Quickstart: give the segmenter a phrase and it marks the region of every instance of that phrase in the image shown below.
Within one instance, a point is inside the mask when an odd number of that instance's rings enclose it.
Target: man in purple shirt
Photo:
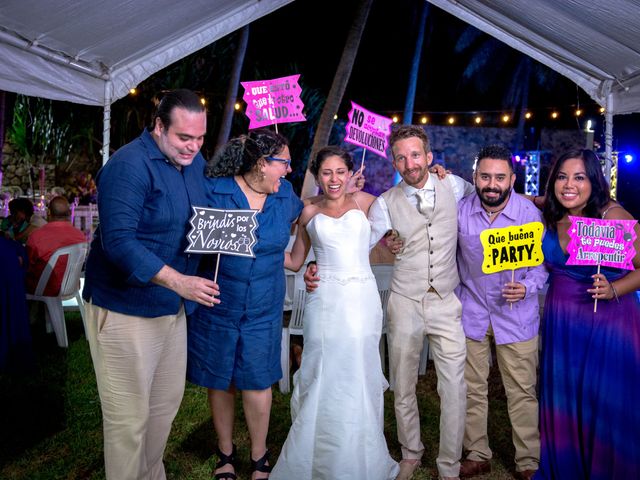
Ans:
[[[486,229],[501,228],[542,221],[540,213],[531,202],[512,192],[515,180],[510,151],[502,146],[488,146],[478,153],[474,179],[477,194],[466,197],[459,203],[457,263],[461,282],[458,288],[458,295],[462,304],[462,323],[466,338],[467,352],[465,368],[465,379],[467,383],[467,408],[463,448],[466,456],[461,464],[460,477],[467,478],[490,472],[492,452],[489,447],[487,432],[488,402],[488,383],[491,349],[491,341],[495,342],[497,360],[507,397],[509,417],[512,425],[512,437],[515,448],[516,478],[531,479],[538,467],[539,458],[538,402],[536,395],[536,371],[538,363],[538,340],[539,318],[538,292],[546,282],[547,274],[542,265],[486,274],[482,272],[483,250],[479,234]]]

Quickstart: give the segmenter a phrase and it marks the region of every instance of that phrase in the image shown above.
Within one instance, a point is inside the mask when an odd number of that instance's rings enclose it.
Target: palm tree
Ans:
[[[422,1],[421,11],[413,58],[412,61],[405,103],[403,124],[411,124],[413,115],[417,82],[424,39],[426,27],[426,22],[428,14],[429,4],[427,1]]]
[[[461,81],[473,83],[479,94],[486,94],[497,83],[496,79],[503,79],[507,81],[502,107],[518,114],[518,123],[516,136],[512,150],[516,151],[524,149],[524,134],[525,118],[532,87],[536,87],[545,92],[552,90],[559,81],[560,77],[557,73],[527,56],[518,52],[497,39],[485,34],[474,27],[468,26],[460,36],[455,47],[455,53],[470,52],[470,57],[466,67],[463,72]]]
[[[3,158],[5,123],[5,116],[6,94],[4,90],[0,90],[0,187],[2,187],[3,173]]]
[[[239,31],[237,48],[229,80],[225,104],[222,118],[214,151],[217,150],[228,141],[231,130],[236,101],[240,84],[240,77],[245,56],[249,37],[249,25],[247,25]]]
[[[360,0],[356,10],[356,15],[348,33],[343,52],[330,90],[318,124],[309,159],[313,158],[320,149],[328,144],[336,113],[342,100],[348,82],[350,77],[357,53],[373,0]],[[315,195],[317,191],[314,178],[307,168],[301,192],[301,198],[306,198]]]

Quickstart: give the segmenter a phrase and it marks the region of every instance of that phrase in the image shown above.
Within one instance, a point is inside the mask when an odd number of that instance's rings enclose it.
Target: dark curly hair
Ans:
[[[402,125],[392,130],[389,139],[389,147],[392,149],[396,142],[409,138],[415,137],[422,140],[425,153],[429,153],[431,151],[431,147],[429,139],[424,128],[416,125]]]
[[[327,146],[319,150],[309,166],[309,169],[313,176],[317,178],[323,162],[330,156],[339,156],[344,162],[349,171],[353,171],[354,165],[352,156],[349,152],[342,148],[337,146]]]
[[[558,158],[552,167],[549,175],[546,187],[546,197],[543,215],[547,228],[553,231],[557,231],[557,222],[564,217],[567,212],[566,208],[562,206],[555,194],[555,185],[560,169],[567,160],[572,159],[581,159],[585,166],[586,175],[591,185],[592,191],[587,203],[581,215],[592,218],[600,218],[606,206],[611,199],[609,187],[603,174],[599,158],[593,151],[586,149],[576,149],[567,152]]]
[[[254,168],[260,158],[274,156],[280,153],[288,143],[286,137],[267,129],[256,129],[251,131],[246,135],[242,135],[227,142],[209,161],[205,170],[205,175],[209,177],[217,177],[243,175]]]

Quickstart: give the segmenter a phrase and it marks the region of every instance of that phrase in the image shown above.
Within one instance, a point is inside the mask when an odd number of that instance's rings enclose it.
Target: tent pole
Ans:
[[[605,169],[604,174],[607,181],[610,185],[611,177],[612,158],[613,128],[613,94],[610,92],[607,96],[607,101],[605,115]]]
[[[111,99],[111,81],[105,81],[104,95],[103,126],[103,135],[102,158],[102,164],[105,165],[109,158],[110,130]]]

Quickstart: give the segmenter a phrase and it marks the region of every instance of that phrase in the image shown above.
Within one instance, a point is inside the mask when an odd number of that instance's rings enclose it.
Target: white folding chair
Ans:
[[[98,222],[98,211],[97,206],[93,204],[90,204],[86,206],[77,206],[72,209],[71,222],[73,226],[85,233],[88,242],[92,240],[93,233]]]
[[[387,264],[375,264],[370,266],[376,279],[377,286],[380,296],[382,307],[382,333],[380,343],[380,355],[383,372],[386,371],[386,351],[387,319],[387,304],[389,299],[391,278],[393,269],[393,265]]]
[[[47,331],[51,332],[51,327],[55,333],[58,345],[62,347],[68,347],[68,342],[63,305],[63,301],[71,298],[75,298],[82,317],[83,327],[85,322],[84,307],[80,291],[80,278],[87,251],[87,244],[81,243],[57,249],[51,256],[40,277],[34,294],[26,294],[27,299],[45,302],[46,308],[46,319]],[[43,294],[58,260],[67,255],[67,263],[58,295],[54,296],[47,296]]]
[[[307,293],[304,281],[304,270],[302,270],[296,274],[294,280],[293,298],[291,310],[291,315],[288,327],[283,326],[281,342],[281,365],[283,376],[279,383],[279,388],[282,393],[288,393],[290,389],[290,335],[303,335],[303,318]]]

